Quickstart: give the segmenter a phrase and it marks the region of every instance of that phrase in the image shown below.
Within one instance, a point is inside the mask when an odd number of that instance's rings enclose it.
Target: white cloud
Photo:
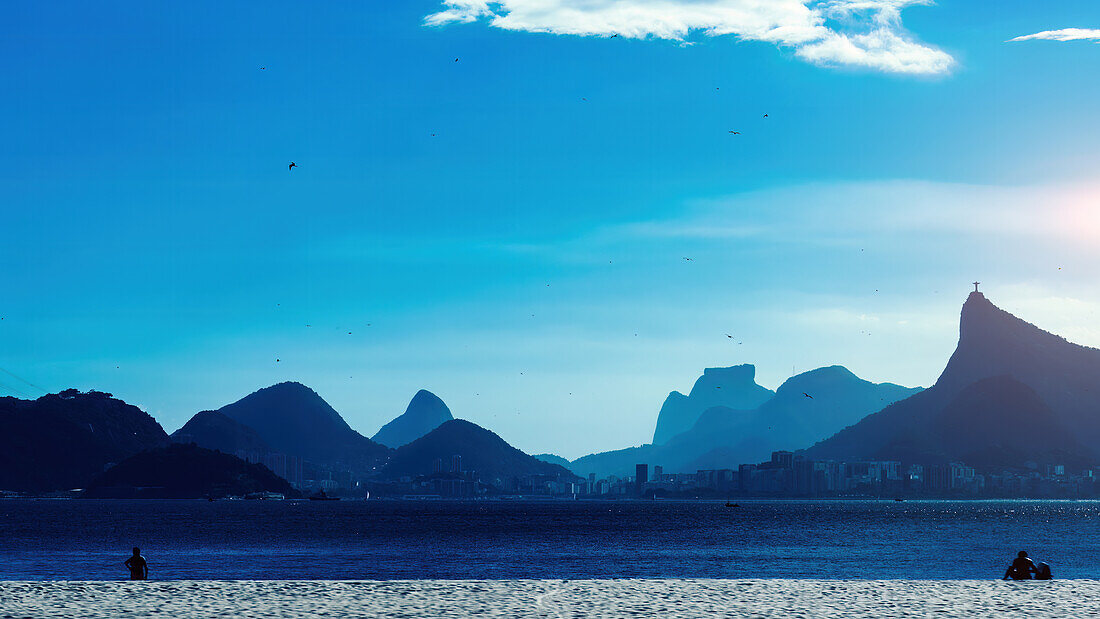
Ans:
[[[711,36],[733,35],[742,40],[766,42],[792,49],[797,57],[821,66],[854,67],[904,74],[941,74],[950,70],[955,61],[949,54],[913,39],[901,24],[901,11],[908,6],[932,4],[930,0],[495,0],[444,0],[444,10],[427,16],[424,23],[435,26],[486,20],[490,26],[507,30],[581,36],[647,38],[683,41],[693,33]]]
[[[1009,40],[1008,42],[1015,42],[1031,40],[1049,40],[1063,42],[1081,40],[1093,40],[1100,41],[1100,29],[1067,28],[1065,29],[1044,31],[1028,35],[1020,36]]]

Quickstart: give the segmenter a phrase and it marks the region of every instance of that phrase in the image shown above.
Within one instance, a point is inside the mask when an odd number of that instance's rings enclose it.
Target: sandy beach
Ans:
[[[886,617],[980,617],[997,616],[1066,617],[1100,613],[1100,580],[1075,580],[1044,582],[958,581],[692,580],[666,579],[662,580],[368,581],[204,581],[96,582],[0,582],[0,619],[31,617],[170,617],[177,619],[220,616],[254,618],[365,617],[543,617],[566,618],[595,617],[835,617],[877,616]]]

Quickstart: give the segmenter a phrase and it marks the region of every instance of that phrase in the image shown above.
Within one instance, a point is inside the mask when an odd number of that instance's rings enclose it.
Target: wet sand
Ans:
[[[1062,617],[1100,614],[1100,580],[1075,580],[1044,582],[958,581],[687,580],[665,579],[658,580],[332,581],[0,582],[0,619],[54,617],[104,618],[125,617],[167,617],[174,619],[237,617],[247,618],[490,617],[614,618],[619,617],[815,617]]]

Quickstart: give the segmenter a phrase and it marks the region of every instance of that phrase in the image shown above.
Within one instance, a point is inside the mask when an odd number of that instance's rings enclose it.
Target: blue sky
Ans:
[[[418,388],[431,389],[463,417],[490,428],[525,451],[572,456],[644,442],[668,390],[687,390],[704,367],[754,362],[761,383],[773,388],[792,373],[839,362],[867,379],[925,385],[934,381],[955,343],[958,309],[976,277],[994,303],[1075,341],[1099,346],[1097,265],[1100,61],[1100,7],[1090,1],[1037,2],[776,1],[767,14],[746,13],[744,0],[607,0],[504,3],[362,0],[318,3],[12,2],[0,27],[1,208],[0,393],[34,396],[72,386],[107,390],[150,411],[171,432],[198,410],[215,408],[274,382],[296,379],[314,388],[366,435],[400,412]]]

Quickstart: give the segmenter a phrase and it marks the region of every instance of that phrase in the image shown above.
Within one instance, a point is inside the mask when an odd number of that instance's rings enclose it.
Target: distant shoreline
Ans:
[[[734,503],[733,508],[738,503],[815,503],[848,502],[914,503],[931,502],[992,503],[1009,501],[1029,502],[1100,503],[1100,498],[978,497],[911,497],[899,498],[864,496],[804,497],[733,497],[729,499],[709,497],[692,498],[680,497],[650,499],[638,498],[551,497],[538,495],[498,497],[455,497],[435,496],[413,497],[373,497],[369,498],[337,496],[335,503],[400,502],[417,503],[511,503],[520,502],[610,504],[710,503],[724,505],[730,502]],[[264,502],[284,502],[293,503],[310,502],[309,497],[274,499],[219,498],[212,501],[206,498],[140,498],[128,497],[122,498],[67,496],[27,496],[0,496],[0,503],[7,501],[128,501],[151,502],[168,501],[253,503]]]

